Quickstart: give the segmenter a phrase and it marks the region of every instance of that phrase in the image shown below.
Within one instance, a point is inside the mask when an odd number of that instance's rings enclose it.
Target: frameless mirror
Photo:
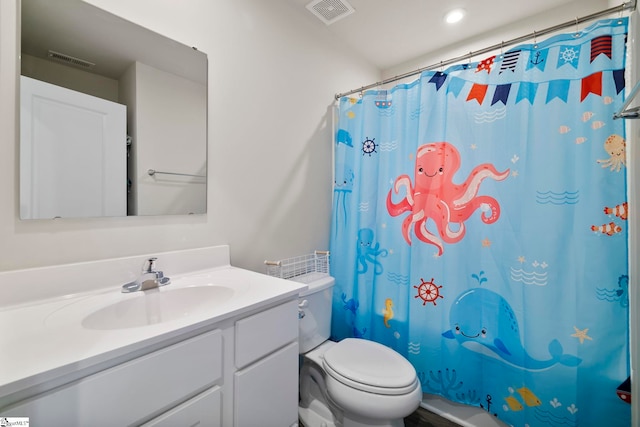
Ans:
[[[205,54],[105,11],[81,0],[21,0],[20,153],[20,219],[98,217],[105,216],[199,214],[206,213],[207,135],[207,58]]]

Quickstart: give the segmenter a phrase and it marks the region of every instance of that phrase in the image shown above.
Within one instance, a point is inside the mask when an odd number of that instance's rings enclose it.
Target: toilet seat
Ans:
[[[388,347],[375,342],[362,339],[347,338],[334,345],[324,353],[323,364],[326,373],[338,381],[352,388],[366,392],[384,395],[402,395],[411,393],[416,389],[418,381],[415,370],[411,364],[402,356]]]

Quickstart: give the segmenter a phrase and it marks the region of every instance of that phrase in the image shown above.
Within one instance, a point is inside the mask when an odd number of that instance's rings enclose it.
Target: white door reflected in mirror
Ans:
[[[61,217],[82,217],[125,216],[127,208],[126,120],[126,106],[26,77],[21,76],[20,151],[20,219],[41,219]]]

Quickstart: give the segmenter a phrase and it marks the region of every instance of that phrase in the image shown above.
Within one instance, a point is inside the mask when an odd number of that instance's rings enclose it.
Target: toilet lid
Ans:
[[[326,372],[337,380],[357,389],[382,394],[405,394],[411,392],[416,386],[417,381],[416,372],[412,365],[403,357],[392,349],[378,343],[362,339],[347,338],[333,346],[325,352],[323,364]]]

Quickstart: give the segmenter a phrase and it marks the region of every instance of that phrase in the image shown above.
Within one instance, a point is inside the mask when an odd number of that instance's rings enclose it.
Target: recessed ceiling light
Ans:
[[[465,10],[463,9],[454,9],[446,14],[445,17],[445,21],[449,24],[453,24],[458,22],[463,19],[463,18],[465,14]]]

